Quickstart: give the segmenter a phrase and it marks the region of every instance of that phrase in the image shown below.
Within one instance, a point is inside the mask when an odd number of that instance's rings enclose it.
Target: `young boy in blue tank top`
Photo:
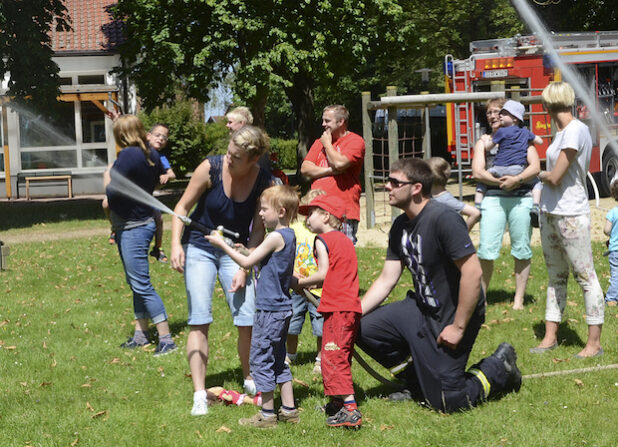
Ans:
[[[292,302],[289,290],[290,280],[292,276],[296,244],[294,232],[289,226],[290,221],[295,218],[299,203],[298,195],[293,188],[285,185],[278,185],[266,189],[260,197],[260,215],[265,227],[269,232],[262,243],[246,257],[226,244],[222,237],[216,234],[205,237],[209,242],[225,251],[242,268],[248,269],[259,262],[261,267],[256,294],[256,310],[253,327],[250,356],[251,374],[255,382],[257,390],[262,393],[262,410],[252,417],[240,419],[239,424],[262,428],[273,427],[280,421],[299,423],[299,413],[295,406],[290,368],[285,362],[286,348],[285,344],[289,323],[292,313]],[[276,415],[274,411],[274,391],[278,383],[280,388],[282,405]]]

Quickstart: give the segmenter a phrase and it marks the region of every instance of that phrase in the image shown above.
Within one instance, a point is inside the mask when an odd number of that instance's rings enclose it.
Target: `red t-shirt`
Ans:
[[[352,242],[345,234],[339,231],[332,231],[315,236],[326,246],[329,257],[329,267],[323,284],[321,300],[317,312],[326,312],[349,311],[362,313],[359,296],[358,266],[356,253]],[[317,252],[314,257],[317,259]]]
[[[333,142],[333,148],[350,160],[351,166],[344,172],[336,175],[319,178],[313,181],[310,189],[322,189],[329,195],[335,195],[343,199],[346,205],[346,215],[347,219],[360,220],[360,198],[361,192],[360,175],[363,163],[365,152],[365,143],[363,138],[352,132],[349,133]],[[329,163],[323,145],[318,138],[311,147],[304,161],[309,161],[320,167],[328,167]]]

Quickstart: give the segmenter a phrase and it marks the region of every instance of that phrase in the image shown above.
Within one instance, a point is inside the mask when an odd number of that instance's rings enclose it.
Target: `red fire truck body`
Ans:
[[[470,44],[471,57],[458,61],[448,54],[445,59],[445,86],[447,92],[475,92],[504,91],[506,98],[515,99],[527,105],[526,125],[544,140],[543,144],[537,147],[541,159],[545,159],[545,153],[552,136],[551,121],[540,103],[540,93],[552,81],[561,80],[561,75],[535,36],[517,36],[513,38],[475,41]],[[566,33],[553,35],[553,41],[558,53],[563,61],[575,67],[584,84],[596,98],[597,108],[604,117],[615,139],[618,129],[618,31],[600,32]],[[447,144],[449,150],[454,156],[459,150],[462,166],[470,165],[474,142],[489,129],[484,114],[484,106],[471,102],[462,104],[451,104],[447,106]],[[597,173],[597,183],[602,193],[607,194],[609,190],[609,182],[618,169],[618,156],[611,149],[606,138],[591,121],[586,107],[578,100],[574,115],[590,127],[594,146],[590,166],[590,173]]]

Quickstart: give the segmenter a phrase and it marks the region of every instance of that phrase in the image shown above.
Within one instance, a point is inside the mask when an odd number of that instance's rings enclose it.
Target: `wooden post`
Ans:
[[[423,157],[426,160],[432,157],[431,142],[430,119],[430,110],[427,105],[423,108],[422,115],[422,121],[424,122],[423,139],[422,141]],[[422,91],[421,94],[426,95],[430,93],[427,91]]]
[[[397,108],[395,105],[388,107],[388,137],[389,159],[389,168],[399,157],[399,140],[397,118]],[[391,218],[393,222],[397,216],[398,217],[401,212],[397,207],[391,207]],[[395,86],[387,86],[387,96],[396,96],[397,92]]]
[[[4,161],[5,182],[6,192],[7,199],[12,199],[11,171],[10,168],[10,155],[8,143],[7,111],[6,104],[0,104],[1,112],[1,117],[0,121],[1,133],[1,143],[3,147]],[[5,139],[7,140],[5,145]]]
[[[373,177],[374,173],[373,154],[373,140],[371,119],[369,114],[368,105],[371,99],[371,92],[362,92],[362,112],[363,136],[365,143],[364,171],[365,189],[366,213],[366,225],[367,229],[375,227],[375,213],[374,190],[374,181]]]

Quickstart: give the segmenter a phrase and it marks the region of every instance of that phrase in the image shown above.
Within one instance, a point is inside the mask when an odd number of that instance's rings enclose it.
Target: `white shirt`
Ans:
[[[591,156],[592,146],[591,136],[588,127],[577,119],[573,119],[565,128],[558,132],[546,152],[546,163],[548,171],[554,170],[559,155],[563,149],[573,149],[577,151],[575,160],[570,164],[559,185],[554,186],[544,182],[540,205],[543,212],[557,215],[570,216],[586,214],[590,213],[586,183],[586,175],[588,171]]]

